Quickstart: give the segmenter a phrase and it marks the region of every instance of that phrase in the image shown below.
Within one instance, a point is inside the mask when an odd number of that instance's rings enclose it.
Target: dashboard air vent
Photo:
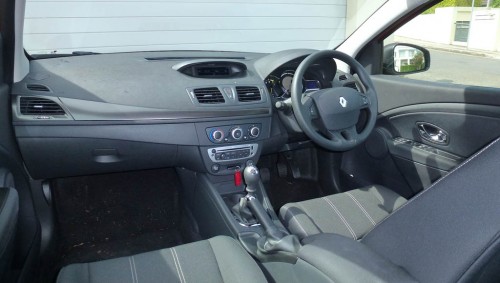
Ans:
[[[212,87],[208,88],[202,88],[194,89],[193,92],[195,96],[200,104],[213,104],[224,103],[225,101],[224,97],[220,91],[217,87]]]
[[[347,80],[347,76],[345,75],[340,75],[339,78],[340,81]]]
[[[32,91],[38,91],[49,92],[50,90],[47,86],[39,84],[28,84],[26,85],[27,89],[28,89]]]
[[[345,84],[344,83],[344,87],[345,87],[351,88],[357,91],[359,91],[355,82],[349,82]]]
[[[26,115],[64,115],[66,114],[60,105],[53,101],[49,99],[42,98],[36,97],[20,97],[20,110],[21,114]]]
[[[241,102],[246,102],[259,101],[261,100],[261,96],[259,88],[255,87],[240,86],[236,86],[236,91],[238,95],[238,100]]]

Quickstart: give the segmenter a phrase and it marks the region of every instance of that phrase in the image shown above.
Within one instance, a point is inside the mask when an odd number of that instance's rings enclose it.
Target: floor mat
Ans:
[[[182,243],[178,228],[180,220],[180,210],[178,202],[178,192],[180,188],[180,183],[174,169],[164,169],[59,179],[53,182],[53,192],[58,222],[59,266],[63,266],[71,263],[95,261],[129,255],[174,246]]]

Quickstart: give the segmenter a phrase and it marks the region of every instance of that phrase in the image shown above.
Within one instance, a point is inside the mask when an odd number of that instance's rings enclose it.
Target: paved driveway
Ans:
[[[409,78],[420,79],[428,81],[432,81],[459,84],[485,86],[500,88],[500,59],[496,59],[482,56],[465,54],[429,49],[431,56],[431,68],[426,72],[405,76]]]

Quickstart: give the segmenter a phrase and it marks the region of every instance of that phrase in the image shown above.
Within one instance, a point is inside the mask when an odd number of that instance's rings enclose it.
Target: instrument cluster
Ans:
[[[291,69],[284,69],[273,73],[266,78],[265,83],[267,87],[270,94],[275,98],[286,99],[290,97],[291,93],[290,93],[292,81],[295,74],[295,70]],[[303,92],[321,89],[322,87],[321,81],[317,79],[311,74],[307,74],[302,78]]]

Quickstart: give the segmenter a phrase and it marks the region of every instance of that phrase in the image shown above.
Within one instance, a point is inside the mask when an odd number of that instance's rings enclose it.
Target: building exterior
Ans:
[[[439,44],[463,46],[471,49],[494,52],[500,52],[500,9],[461,7],[450,7],[446,8],[437,8],[434,14],[425,14],[417,17],[395,32],[395,41],[404,41],[407,39],[411,39]],[[430,34],[428,30],[434,30]]]
[[[320,49],[333,48],[344,40],[346,31],[346,12],[347,0],[233,0],[222,3],[211,0],[168,0],[146,1],[133,0],[95,1],[51,1],[27,0],[24,44],[30,53],[67,53],[75,50],[99,52],[121,52],[126,45],[126,50],[176,50],[180,49],[273,52],[286,49],[307,47]],[[47,41],[57,48],[46,49]]]

